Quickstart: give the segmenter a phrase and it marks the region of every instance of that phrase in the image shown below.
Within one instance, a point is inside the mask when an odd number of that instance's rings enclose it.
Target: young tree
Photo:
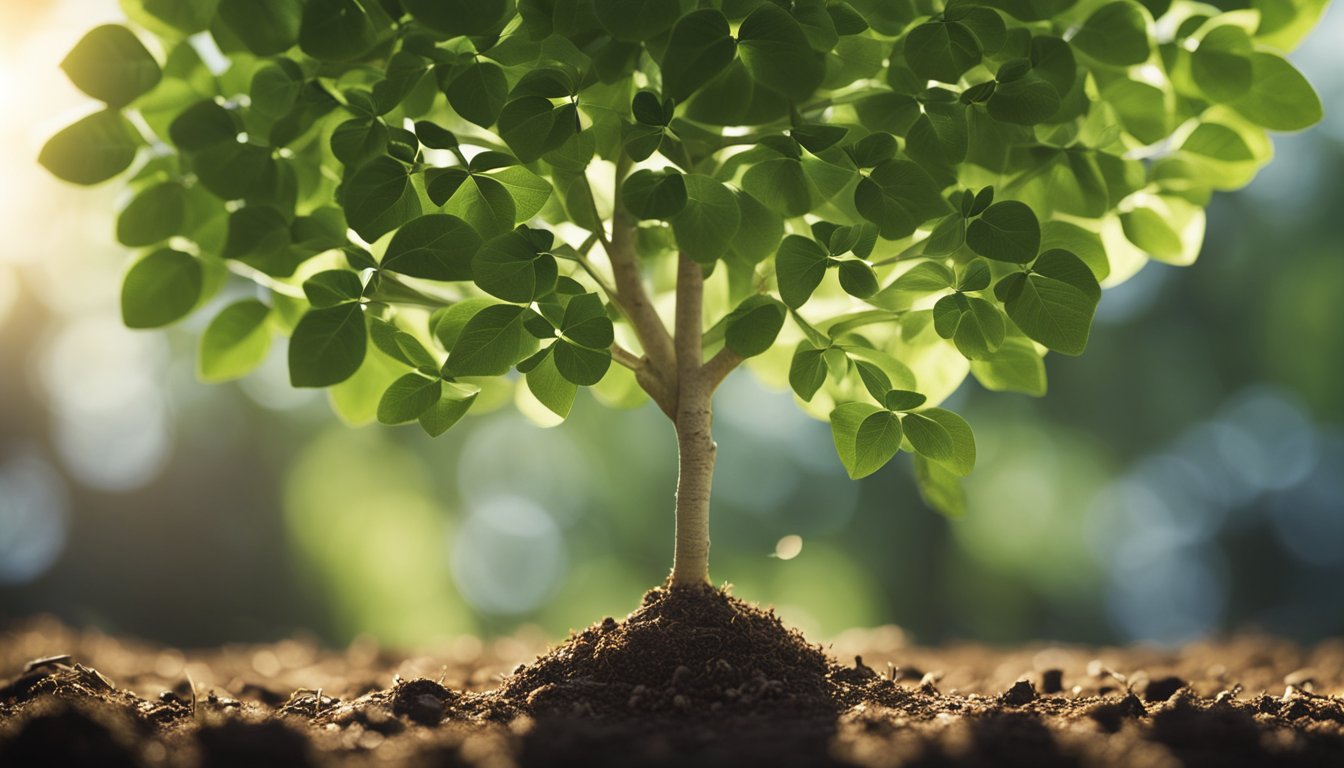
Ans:
[[[852,478],[865,477],[908,449],[925,499],[949,513],[962,506],[958,481],[976,462],[968,423],[937,405],[970,374],[988,389],[1045,393],[1044,354],[1081,354],[1103,285],[1127,279],[1149,258],[1189,265],[1200,248],[1210,192],[1244,186],[1272,154],[1266,132],[1304,129],[1322,116],[1311,86],[1280,54],[1298,44],[1323,11],[1325,0],[1144,0],[214,0],[122,0],[132,25],[94,28],[63,64],[76,86],[106,105],[50,139],[39,159],[61,179],[94,185],[132,170],[116,236],[126,247],[146,250],[129,268],[122,291],[123,319],[133,329],[168,325],[250,283],[256,293],[219,309],[200,341],[199,374],[207,382],[240,377],[264,359],[274,334],[287,335],[292,385],[330,388],[335,408],[350,421],[413,422],[439,436],[468,412],[515,397],[563,419],[583,386],[611,405],[632,406],[645,394],[672,420],[679,445],[674,586],[708,582],[712,394],[744,360],[768,381],[791,386],[804,410],[831,421],[837,453]]]

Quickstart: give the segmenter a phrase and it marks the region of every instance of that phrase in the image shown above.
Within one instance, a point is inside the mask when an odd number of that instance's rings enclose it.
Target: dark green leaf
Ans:
[[[629,212],[640,219],[671,219],[687,206],[688,192],[684,176],[671,168],[661,172],[641,169],[627,177],[622,185],[621,192],[622,203]]]
[[[429,378],[417,373],[409,373],[399,378],[391,384],[381,397],[377,410],[377,418],[380,423],[387,425],[396,425],[414,421],[440,401],[442,390],[442,381],[437,378]]]
[[[726,17],[719,10],[701,9],[681,17],[673,28],[661,62],[661,68],[665,93],[678,102],[684,101],[730,64],[736,55],[737,43],[733,38]]]
[[[350,270],[337,269],[319,272],[306,280],[303,285],[303,290],[313,308],[324,308],[359,300],[363,292],[363,285],[358,275]]]
[[[1141,5],[1131,0],[1118,0],[1102,6],[1091,14],[1071,40],[1072,45],[1092,58],[1109,65],[1120,67],[1141,64],[1149,58],[1148,18]]]
[[[476,254],[472,262],[472,278],[482,290],[507,301],[522,303],[530,302],[554,290],[558,274],[554,257],[548,254],[539,254],[534,246],[524,234],[514,231],[496,237],[486,242]]]
[[[813,347],[807,342],[802,342],[796,347],[791,363],[789,373],[789,382],[795,393],[805,401],[810,401],[825,381],[827,373],[827,367],[823,356],[824,350]]]
[[[174,182],[165,182],[146,188],[135,197],[120,214],[117,221],[117,241],[129,247],[143,247],[155,245],[183,232],[186,209],[186,194],[181,184]]]
[[[592,349],[574,344],[563,339],[556,342],[552,348],[553,356],[556,368],[567,381],[580,386],[593,386],[600,382],[611,365],[611,353],[609,349]]]
[[[529,390],[538,401],[562,419],[567,418],[571,410],[578,391],[578,385],[563,376],[557,366],[555,352],[559,349],[557,345],[545,350],[532,359],[536,361],[526,372],[526,381]],[[521,363],[519,367],[527,367]]]
[[[218,8],[219,18],[238,39],[256,56],[272,56],[283,52],[294,46],[298,40],[301,21],[304,13],[303,3],[299,0],[220,0]]]
[[[615,39],[630,42],[642,42],[658,36],[670,29],[682,14],[682,3],[678,0],[593,0],[593,7],[596,17],[606,31]]]
[[[906,39],[904,49],[905,60],[915,74],[923,80],[935,80],[948,83],[957,83],[964,72],[979,63],[981,56],[980,44],[968,28],[957,22],[928,22],[912,29]]]
[[[430,214],[412,220],[400,228],[393,237],[382,260],[381,268],[413,277],[443,281],[471,280],[471,264],[482,243],[481,239],[471,227],[459,218],[444,214]]]
[[[436,31],[451,37],[467,35],[487,35],[498,31],[507,20],[512,4],[505,0],[402,0],[402,5],[417,20]]]
[[[385,29],[386,15],[377,3],[360,4],[360,0],[307,0],[299,32],[299,45],[303,52],[321,61],[342,62],[360,58],[376,45]],[[370,15],[369,8],[375,9]]]
[[[967,245],[978,254],[994,260],[1023,264],[1032,261],[1039,251],[1041,236],[1040,226],[1036,216],[1029,206],[1019,201],[1008,200],[992,204],[977,218],[970,223],[966,236]]]
[[[772,298],[758,295],[746,299],[726,317],[726,346],[741,357],[748,358],[762,354],[772,347],[783,325],[786,313],[785,307]]]
[[[866,262],[855,260],[846,260],[841,262],[838,269],[840,283],[845,292],[857,298],[868,298],[876,294],[879,288],[876,276],[872,268]]]
[[[890,389],[882,399],[885,407],[894,411],[908,411],[919,407],[925,403],[927,399],[925,395],[914,391],[898,389]]]
[[[776,273],[781,297],[787,306],[795,309],[802,306],[811,296],[824,277],[828,261],[828,255],[823,247],[811,239],[796,235],[788,235],[782,242],[776,256]]]
[[[938,185],[923,168],[908,160],[889,160],[875,168],[866,179],[861,180],[855,191],[855,205],[861,215],[878,226],[881,237],[891,240],[906,238],[927,221],[950,212],[952,208],[941,195]]]
[[[482,127],[488,128],[498,120],[508,97],[508,84],[502,68],[490,61],[478,60],[469,65],[451,81],[445,91],[450,106],[463,118]]]
[[[380,157],[363,166],[341,187],[341,201],[349,225],[367,242],[372,243],[387,233],[406,223],[421,213],[420,200],[411,184],[407,168],[399,162],[387,157]]]
[[[441,387],[442,391],[439,400],[419,416],[419,422],[424,431],[432,437],[438,437],[447,431],[465,415],[477,397],[477,392],[473,391],[467,392],[457,385],[444,383]]]
[[[365,358],[368,337],[362,305],[355,303],[349,303],[329,308],[313,309],[306,313],[295,328],[290,339],[288,356],[291,384],[296,387],[326,387],[345,381],[359,369]]]
[[[770,3],[762,3],[740,25],[737,38],[740,56],[752,78],[761,84],[795,101],[801,101],[811,95],[821,83],[825,75],[824,57],[810,49],[808,39],[798,21],[780,6]]]
[[[1100,289],[1090,269],[1073,254],[1060,250],[1050,250],[1037,259],[1031,275],[1014,274],[1004,279],[996,289],[1010,317],[1025,334],[1053,350],[1072,355],[1081,354],[1086,346],[1092,320],[1100,295]]]
[[[509,368],[530,354],[537,346],[536,340],[526,330],[524,324],[529,310],[525,307],[510,305],[491,305],[477,312],[465,325],[456,339],[443,370],[444,376],[498,376],[508,372]]]

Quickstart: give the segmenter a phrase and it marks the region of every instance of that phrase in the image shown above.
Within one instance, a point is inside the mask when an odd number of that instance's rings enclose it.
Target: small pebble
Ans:
[[[1001,700],[1006,704],[1012,706],[1019,706],[1027,704],[1036,699],[1037,695],[1034,687],[1029,680],[1023,679],[1019,679],[1002,695]]]
[[[1063,671],[1056,668],[1054,669],[1048,669],[1041,672],[1041,679],[1042,683],[1041,688],[1042,693],[1049,694],[1057,693],[1063,690],[1062,679],[1063,681]]]

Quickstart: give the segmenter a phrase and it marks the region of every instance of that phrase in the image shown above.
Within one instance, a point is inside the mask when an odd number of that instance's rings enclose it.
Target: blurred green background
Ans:
[[[288,389],[282,344],[263,368],[241,383],[207,388],[193,380],[197,320],[167,333],[127,331],[120,325],[116,296],[126,258],[111,236],[116,192],[75,190],[48,177],[33,160],[46,137],[88,107],[56,65],[85,29],[119,17],[115,0],[11,0],[0,5],[0,255],[0,624],[47,612],[78,624],[187,645],[272,639],[304,629],[335,645],[364,633],[406,647],[465,632],[498,634],[532,623],[553,637],[606,615],[627,613],[670,566],[675,450],[670,426],[657,410],[607,411],[583,396],[566,426],[542,431],[510,408],[468,420],[435,442],[413,427],[348,429],[336,420],[322,394]],[[1249,189],[1215,199],[1201,261],[1185,270],[1154,263],[1103,299],[1089,350],[1081,359],[1049,357],[1050,394],[1042,400],[983,392],[970,380],[951,401],[976,427],[981,461],[968,486],[971,510],[963,519],[943,519],[920,503],[905,459],[858,483],[846,480],[825,425],[801,415],[788,392],[765,391],[744,372],[736,373],[717,397],[713,574],[821,639],[851,627],[896,623],[924,643],[950,639],[1179,642],[1221,631],[1259,628],[1307,641],[1344,632],[1344,73],[1344,11],[1337,3],[1294,59],[1322,93],[1327,122],[1307,133],[1276,138],[1277,159]]]

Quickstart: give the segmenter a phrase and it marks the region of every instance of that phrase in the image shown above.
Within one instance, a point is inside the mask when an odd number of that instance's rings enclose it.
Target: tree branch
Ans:
[[[671,336],[656,311],[645,289],[636,256],[633,239],[635,227],[620,202],[620,184],[629,167],[628,160],[623,158],[617,165],[617,176],[611,238],[603,244],[608,253],[616,283],[615,301],[630,321],[655,373],[664,379],[664,388],[674,390],[676,385],[676,354]]]
[[[704,365],[704,377],[708,387],[711,392],[717,389],[724,379],[743,362],[743,358],[729,348],[725,346]]]
[[[703,272],[701,266],[689,257],[684,251],[678,255],[678,274],[676,296],[675,335],[675,347],[678,377],[682,390],[690,389],[693,384],[699,384],[703,366]]]
[[[647,362],[646,358],[642,358],[627,350],[618,343],[613,343],[611,350],[612,357],[615,362],[627,368],[632,371],[637,371],[639,367]]]

